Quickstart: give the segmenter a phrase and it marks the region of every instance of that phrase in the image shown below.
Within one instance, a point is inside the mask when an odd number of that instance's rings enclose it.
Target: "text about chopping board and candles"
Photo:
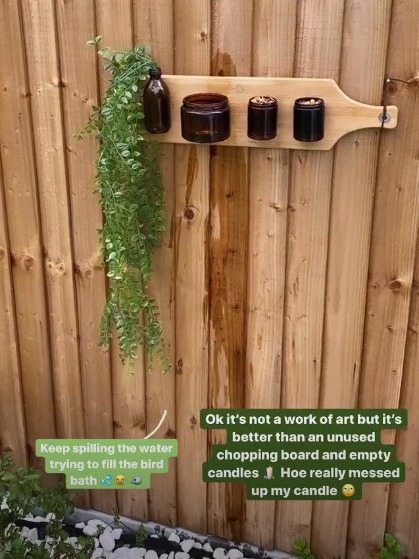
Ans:
[[[381,443],[382,430],[402,429],[407,427],[407,409],[374,409],[358,410],[330,409],[326,410],[312,409],[290,410],[266,409],[201,409],[201,427],[207,429],[222,429],[227,431],[227,442],[223,444],[213,444],[210,459],[203,464],[203,481],[208,482],[241,482],[246,484],[247,499],[284,500],[358,500],[362,498],[362,485],[367,482],[403,482],[405,478],[405,465],[397,460],[395,445]]]

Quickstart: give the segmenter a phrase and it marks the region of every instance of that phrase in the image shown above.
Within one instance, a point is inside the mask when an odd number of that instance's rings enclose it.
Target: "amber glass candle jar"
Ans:
[[[294,138],[299,141],[306,142],[314,142],[323,139],[324,135],[324,125],[325,105],[323,99],[317,98],[306,97],[304,98],[295,99],[294,110]]]
[[[278,104],[276,98],[265,96],[256,96],[249,99],[248,108],[248,126],[247,133],[248,137],[257,140],[266,140],[275,138],[277,133],[277,126]]]
[[[184,97],[181,109],[181,123],[182,137],[189,141],[199,143],[210,143],[222,141],[226,139],[230,136],[230,109],[228,99],[225,95],[214,93],[197,93]]]

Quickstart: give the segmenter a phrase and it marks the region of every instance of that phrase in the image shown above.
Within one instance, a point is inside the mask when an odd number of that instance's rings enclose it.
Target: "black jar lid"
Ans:
[[[197,109],[210,112],[210,111],[227,107],[228,105],[228,97],[222,94],[216,93],[196,93],[186,96],[183,100],[183,105],[187,108],[193,109]]]
[[[150,78],[157,79],[161,77],[162,73],[161,68],[157,67],[155,68],[150,68],[149,72]]]

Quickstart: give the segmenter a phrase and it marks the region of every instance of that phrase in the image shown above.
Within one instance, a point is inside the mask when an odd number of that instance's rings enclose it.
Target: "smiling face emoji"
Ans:
[[[342,488],[342,492],[345,497],[351,497],[354,495],[355,491],[355,489],[353,485],[349,484],[345,484]]]
[[[126,477],[124,475],[118,474],[120,475],[115,476],[115,482],[118,486],[122,486],[124,485],[126,481]]]

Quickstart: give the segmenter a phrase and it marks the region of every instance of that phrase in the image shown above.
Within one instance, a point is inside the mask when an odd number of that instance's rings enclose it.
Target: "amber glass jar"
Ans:
[[[182,137],[189,141],[199,143],[210,143],[222,141],[226,139],[230,136],[230,109],[228,99],[225,95],[214,93],[197,93],[184,97],[181,109],[181,121]]]
[[[306,97],[304,98],[295,99],[294,110],[294,138],[299,141],[306,142],[314,142],[323,139],[324,135],[324,125],[325,105],[323,99],[317,98]]]
[[[248,126],[247,133],[248,137],[257,140],[266,140],[275,138],[277,133],[277,126],[278,104],[276,98],[265,96],[257,96],[249,99],[248,108]]]
[[[149,133],[156,134],[164,133],[169,130],[171,125],[170,104],[170,95],[168,87],[162,78],[160,68],[156,68],[149,71],[150,78],[145,86],[143,96],[144,122],[146,129]]]

